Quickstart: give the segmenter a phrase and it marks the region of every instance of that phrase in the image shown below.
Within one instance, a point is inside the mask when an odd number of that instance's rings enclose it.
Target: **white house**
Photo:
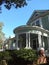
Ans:
[[[49,10],[35,10],[28,21],[26,25],[20,26],[15,28],[14,31],[16,41],[15,46],[16,49],[26,48],[29,49],[31,48],[36,50],[38,47],[44,47],[46,51],[49,47]]]

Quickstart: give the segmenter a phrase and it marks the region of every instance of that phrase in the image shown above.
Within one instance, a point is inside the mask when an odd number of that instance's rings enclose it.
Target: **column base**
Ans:
[[[21,49],[17,47],[16,49],[19,50]]]
[[[25,47],[25,49],[33,49],[30,47]]]

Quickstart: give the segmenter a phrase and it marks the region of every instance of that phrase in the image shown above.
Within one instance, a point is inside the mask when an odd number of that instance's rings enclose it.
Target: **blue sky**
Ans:
[[[6,8],[2,6],[2,13],[0,15],[0,22],[3,22],[4,23],[3,32],[5,33],[5,37],[13,36],[14,35],[13,32],[14,28],[15,28],[21,25],[25,25],[29,19],[34,10],[44,10],[49,9],[49,0],[29,0],[27,1],[28,5],[24,7],[16,9],[13,7],[12,6],[11,10],[7,11],[9,10],[5,9]]]

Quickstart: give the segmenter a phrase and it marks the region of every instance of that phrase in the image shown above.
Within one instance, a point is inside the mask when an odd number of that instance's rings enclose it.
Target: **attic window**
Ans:
[[[36,26],[40,26],[40,21],[38,19],[36,22]]]
[[[38,13],[37,12],[35,16],[38,16],[40,14]]]
[[[33,27],[35,24],[35,22],[33,22],[32,25]]]

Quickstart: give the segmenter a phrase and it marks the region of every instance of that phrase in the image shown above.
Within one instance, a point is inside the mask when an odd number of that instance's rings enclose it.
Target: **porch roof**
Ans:
[[[44,29],[45,28],[43,28],[36,26],[31,26],[27,25],[24,25],[17,27],[12,31],[16,34],[18,32],[24,31],[24,33],[26,29],[26,31],[30,30],[28,31],[32,30],[35,30],[47,33],[49,34],[49,31]]]

